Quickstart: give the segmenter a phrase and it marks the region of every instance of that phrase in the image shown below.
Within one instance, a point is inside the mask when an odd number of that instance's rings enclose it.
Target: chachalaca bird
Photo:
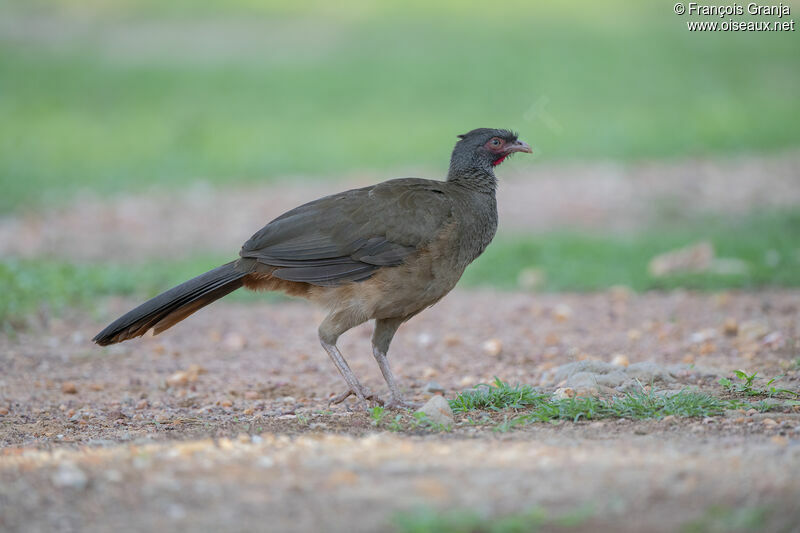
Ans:
[[[238,258],[160,294],[114,321],[93,339],[98,345],[108,345],[143,335],[152,328],[157,335],[203,307],[241,287],[256,290],[278,290],[319,303],[330,312],[318,328],[319,340],[349,388],[331,401],[337,404],[353,394],[363,408],[370,399],[391,408],[412,406],[404,400],[387,359],[388,348],[399,325],[441,299],[455,286],[467,266],[483,252],[495,235],[498,219],[495,193],[497,185],[494,168],[515,152],[532,152],[530,147],[509,130],[480,128],[460,136],[452,154],[446,181],[411,178],[397,179],[320,198],[289,211],[268,223],[244,244]],[[337,340],[344,332],[371,319],[376,320],[371,343],[374,356],[389,387],[390,398],[383,403],[360,384],[337,347]]]

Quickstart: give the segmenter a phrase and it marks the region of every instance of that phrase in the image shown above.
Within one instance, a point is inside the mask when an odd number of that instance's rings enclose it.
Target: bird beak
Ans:
[[[528,144],[521,140],[517,140],[508,148],[508,152],[511,153],[517,152],[532,153],[532,149]]]

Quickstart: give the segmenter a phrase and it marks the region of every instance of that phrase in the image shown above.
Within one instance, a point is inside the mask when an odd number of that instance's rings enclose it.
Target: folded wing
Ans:
[[[256,233],[243,246],[239,256],[276,268],[271,274],[277,278],[323,286],[336,286],[347,282],[367,280],[380,268],[400,265],[409,257],[425,247],[452,216],[450,201],[444,193],[442,182],[414,179],[399,179],[322,198],[294,209],[277,218]]]

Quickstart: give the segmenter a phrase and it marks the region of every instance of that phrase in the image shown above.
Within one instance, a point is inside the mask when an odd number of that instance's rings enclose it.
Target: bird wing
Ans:
[[[318,199],[287,212],[269,223],[255,234],[243,245],[240,255],[277,268],[271,274],[281,279],[323,286],[335,286],[350,281],[361,281],[368,278],[380,268],[401,265],[408,256],[427,245],[452,216],[452,204],[445,191],[446,183],[409,178],[388,181],[374,186],[352,190]]]

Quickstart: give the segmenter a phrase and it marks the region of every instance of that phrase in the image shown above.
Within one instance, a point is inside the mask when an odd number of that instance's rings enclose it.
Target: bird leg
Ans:
[[[319,336],[321,344],[347,384],[348,390],[332,399],[329,404],[337,404],[342,402],[350,396],[355,395],[359,406],[364,409],[368,407],[367,399],[380,404],[378,397],[362,386],[337,347],[336,342],[341,334],[360,323],[353,316],[340,313],[330,313],[319,327]]]
[[[379,398],[367,389],[361,385],[359,381],[336,346],[333,344],[329,344],[324,341],[320,341],[323,347],[344,379],[348,386],[348,390],[330,400],[329,404],[339,404],[352,395],[356,396],[358,405],[365,409],[368,405],[367,400],[377,403],[382,404]]]
[[[388,361],[387,352],[392,339],[396,331],[406,318],[394,318],[392,319],[376,319],[375,324],[375,328],[372,339],[373,350],[373,354],[390,391],[390,398],[382,404],[387,408],[415,408],[419,405],[405,400],[402,395]]]

